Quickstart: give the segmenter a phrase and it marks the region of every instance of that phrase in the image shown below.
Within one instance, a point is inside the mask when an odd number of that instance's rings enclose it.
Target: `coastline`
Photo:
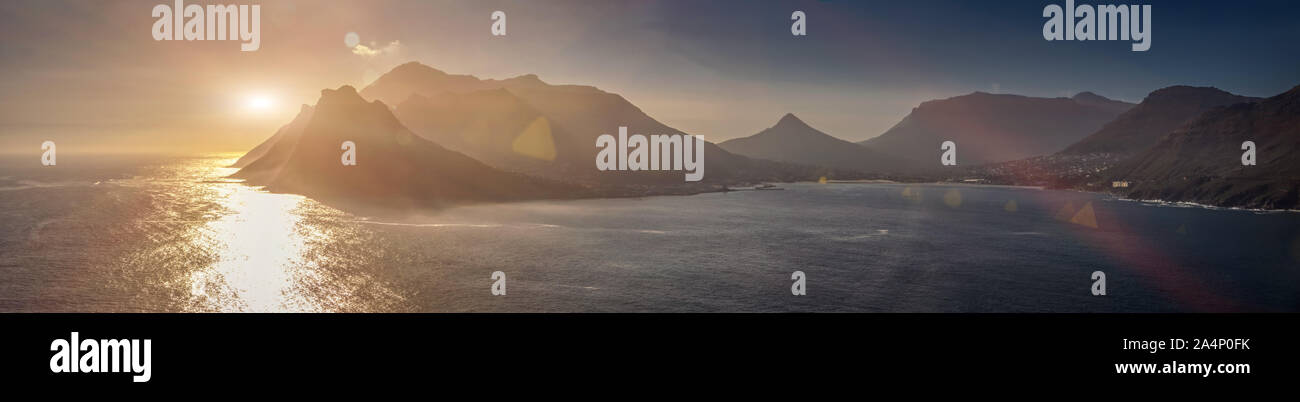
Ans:
[[[1040,186],[965,183],[933,181],[921,182],[903,182],[891,180],[829,180],[824,184],[880,184],[903,185],[926,185],[950,187],[978,187],[1001,188],[1043,191],[1047,190],[1080,192],[1107,196],[1119,201],[1132,202],[1157,207],[1196,208],[1211,210],[1236,211],[1259,213],[1300,213],[1300,209],[1269,209],[1261,208],[1229,207],[1186,201],[1172,201],[1157,199],[1135,199],[1104,191],[1093,191],[1077,189],[1054,189]],[[446,203],[400,208],[406,210],[442,209],[466,206],[489,204],[503,204],[539,201],[567,201],[602,199],[639,199],[657,197],[691,196],[702,194],[753,191],[761,191],[752,187],[763,184],[748,183],[736,189],[725,185],[713,185],[706,187],[664,189],[660,191],[648,190],[631,192],[627,191],[617,191],[606,193],[595,191],[586,196],[564,197],[550,197],[495,201]],[[346,204],[352,209],[359,207],[358,200],[320,199],[307,194],[273,189],[268,186],[255,184],[242,179],[233,179],[244,185],[272,193],[298,195],[335,205]],[[818,184],[813,180],[780,182],[776,181],[763,183],[798,184]],[[363,209],[379,208],[393,212],[398,212],[390,209],[371,205]]]
[[[1119,196],[1115,196],[1116,200],[1139,203],[1150,206],[1163,207],[1188,208],[1195,208],[1215,210],[1238,211],[1260,213],[1300,213],[1300,209],[1270,209],[1258,208],[1228,207],[1184,201],[1171,201],[1156,199],[1135,199]]]
[[[828,180],[827,183],[853,184],[918,184],[939,185],[961,187],[980,187],[1011,188],[1033,190],[1052,190],[1081,192],[1109,196],[1121,201],[1133,202],[1162,207],[1197,208],[1216,210],[1239,211],[1262,213],[1300,213],[1300,209],[1277,209],[1223,206],[1190,201],[1174,201],[1159,199],[1136,199],[1106,191],[1099,191],[1078,189],[1060,188],[1056,189],[1043,186],[969,183],[936,181],[930,182],[903,182],[881,179],[883,180]]]

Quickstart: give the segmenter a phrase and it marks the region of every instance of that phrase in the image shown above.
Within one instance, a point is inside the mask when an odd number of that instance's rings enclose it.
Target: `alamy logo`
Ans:
[[[56,154],[56,144],[52,141],[45,141],[40,145],[43,152],[41,159],[42,166],[55,166],[57,161]]]
[[[1147,51],[1151,48],[1152,32],[1151,22],[1152,5],[1099,5],[1095,7],[1088,5],[1075,6],[1074,0],[1066,0],[1064,9],[1056,4],[1047,5],[1043,10],[1043,17],[1048,18],[1043,28],[1043,38],[1049,41],[1070,40],[1084,41],[1097,40],[1130,40],[1134,42],[1131,46],[1131,51]]]
[[[182,0],[175,0],[174,7],[164,4],[160,4],[153,7],[151,15],[157,19],[152,28],[152,34],[155,41],[172,40],[236,40],[243,41],[240,46],[241,51],[257,51],[260,47],[260,5],[209,5],[205,6],[194,4],[185,6]]]
[[[629,138],[626,127],[619,127],[617,141],[613,135],[603,134],[596,139],[596,147],[601,149],[596,157],[596,166],[600,171],[617,170],[641,171],[646,170],[686,170],[685,181],[693,182],[702,180],[704,173],[704,140],[702,136],[682,135],[651,135],[648,141],[645,135],[635,134]]]
[[[148,382],[151,377],[151,339],[113,339],[101,340],[91,339],[79,340],[79,332],[71,332],[70,339],[57,339],[51,342],[49,350],[55,352],[50,360],[49,367],[52,373],[134,373],[133,382]]]

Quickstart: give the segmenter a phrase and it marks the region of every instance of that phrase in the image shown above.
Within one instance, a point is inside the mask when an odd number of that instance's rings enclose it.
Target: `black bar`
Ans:
[[[0,314],[7,376],[14,384],[51,386],[90,384],[139,389],[254,384],[284,387],[330,384],[352,387],[375,383],[417,387],[434,379],[445,384],[543,379],[654,382],[669,378],[700,380],[725,375],[755,383],[781,384],[813,379],[985,380],[1072,384],[1091,379],[1136,385],[1179,383],[1230,385],[1285,381],[1297,375],[1294,314],[1215,315],[1142,314],[1124,315],[1018,314],[875,314],[783,315],[709,314],[653,315],[597,314],[593,315],[279,314]],[[52,373],[50,342],[68,338],[76,330],[81,339],[151,339],[151,380],[135,384],[130,373]],[[1173,363],[1249,363],[1250,374],[1115,374],[1116,363]],[[1162,350],[1155,353],[1122,349],[1123,339],[1158,340],[1167,339],[1249,339],[1248,350]]]

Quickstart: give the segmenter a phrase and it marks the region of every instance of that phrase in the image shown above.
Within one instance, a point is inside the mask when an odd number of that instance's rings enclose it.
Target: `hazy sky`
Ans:
[[[0,3],[0,142],[9,153],[53,138],[64,152],[83,150],[192,151],[244,151],[269,136],[305,103],[314,103],[321,88],[363,84],[401,62],[419,61],[447,72],[499,79],[533,72],[548,82],[592,85],[620,94],[667,125],[717,141],[756,133],[790,111],[829,134],[856,141],[880,135],[922,101],[978,91],[1066,97],[1082,90],[1136,102],[1152,90],[1178,84],[1214,86],[1243,95],[1270,96],[1300,84],[1300,1],[1143,1],[1153,5],[1153,42],[1149,52],[1131,52],[1127,42],[1046,42],[1042,37],[1044,6],[1065,1],[550,1],[261,1],[261,49],[242,53],[237,42],[153,41],[151,7],[171,1],[62,1],[8,0]],[[489,16],[494,9],[507,12],[508,36],[491,37]],[[808,14],[808,36],[790,36],[790,13],[800,9]],[[356,32],[372,54],[360,55],[343,44],[346,33]],[[253,99],[263,99],[264,109],[248,107]]]

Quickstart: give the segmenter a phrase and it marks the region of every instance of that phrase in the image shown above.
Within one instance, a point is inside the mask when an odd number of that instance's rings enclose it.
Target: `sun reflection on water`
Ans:
[[[342,213],[298,195],[272,193],[225,178],[238,169],[226,168],[234,160],[210,159],[196,168],[194,185],[202,188],[188,196],[194,204],[204,204],[213,206],[188,240],[188,247],[204,250],[209,257],[205,266],[190,267],[187,278],[192,308],[199,311],[294,312],[343,311],[362,307],[351,302],[355,295],[374,298],[373,294],[392,297],[383,286],[377,286],[369,276],[350,269],[356,261],[331,262],[330,253],[318,249],[349,241],[336,236],[356,237],[357,233],[348,229],[327,225],[311,217],[322,214],[329,216]]]
[[[209,247],[218,253],[218,260],[207,269],[194,271],[191,277],[192,293],[197,296],[214,294],[209,290],[217,290],[217,294],[234,294],[235,298],[217,298],[215,308],[224,311],[303,311],[308,305],[293,292],[293,276],[290,270],[303,264],[302,257],[305,246],[304,237],[296,231],[303,217],[294,211],[304,202],[302,197],[260,192],[244,186],[227,186],[223,188],[227,194],[219,199],[229,213],[206,224],[203,230],[212,234],[203,238],[215,242]]]

